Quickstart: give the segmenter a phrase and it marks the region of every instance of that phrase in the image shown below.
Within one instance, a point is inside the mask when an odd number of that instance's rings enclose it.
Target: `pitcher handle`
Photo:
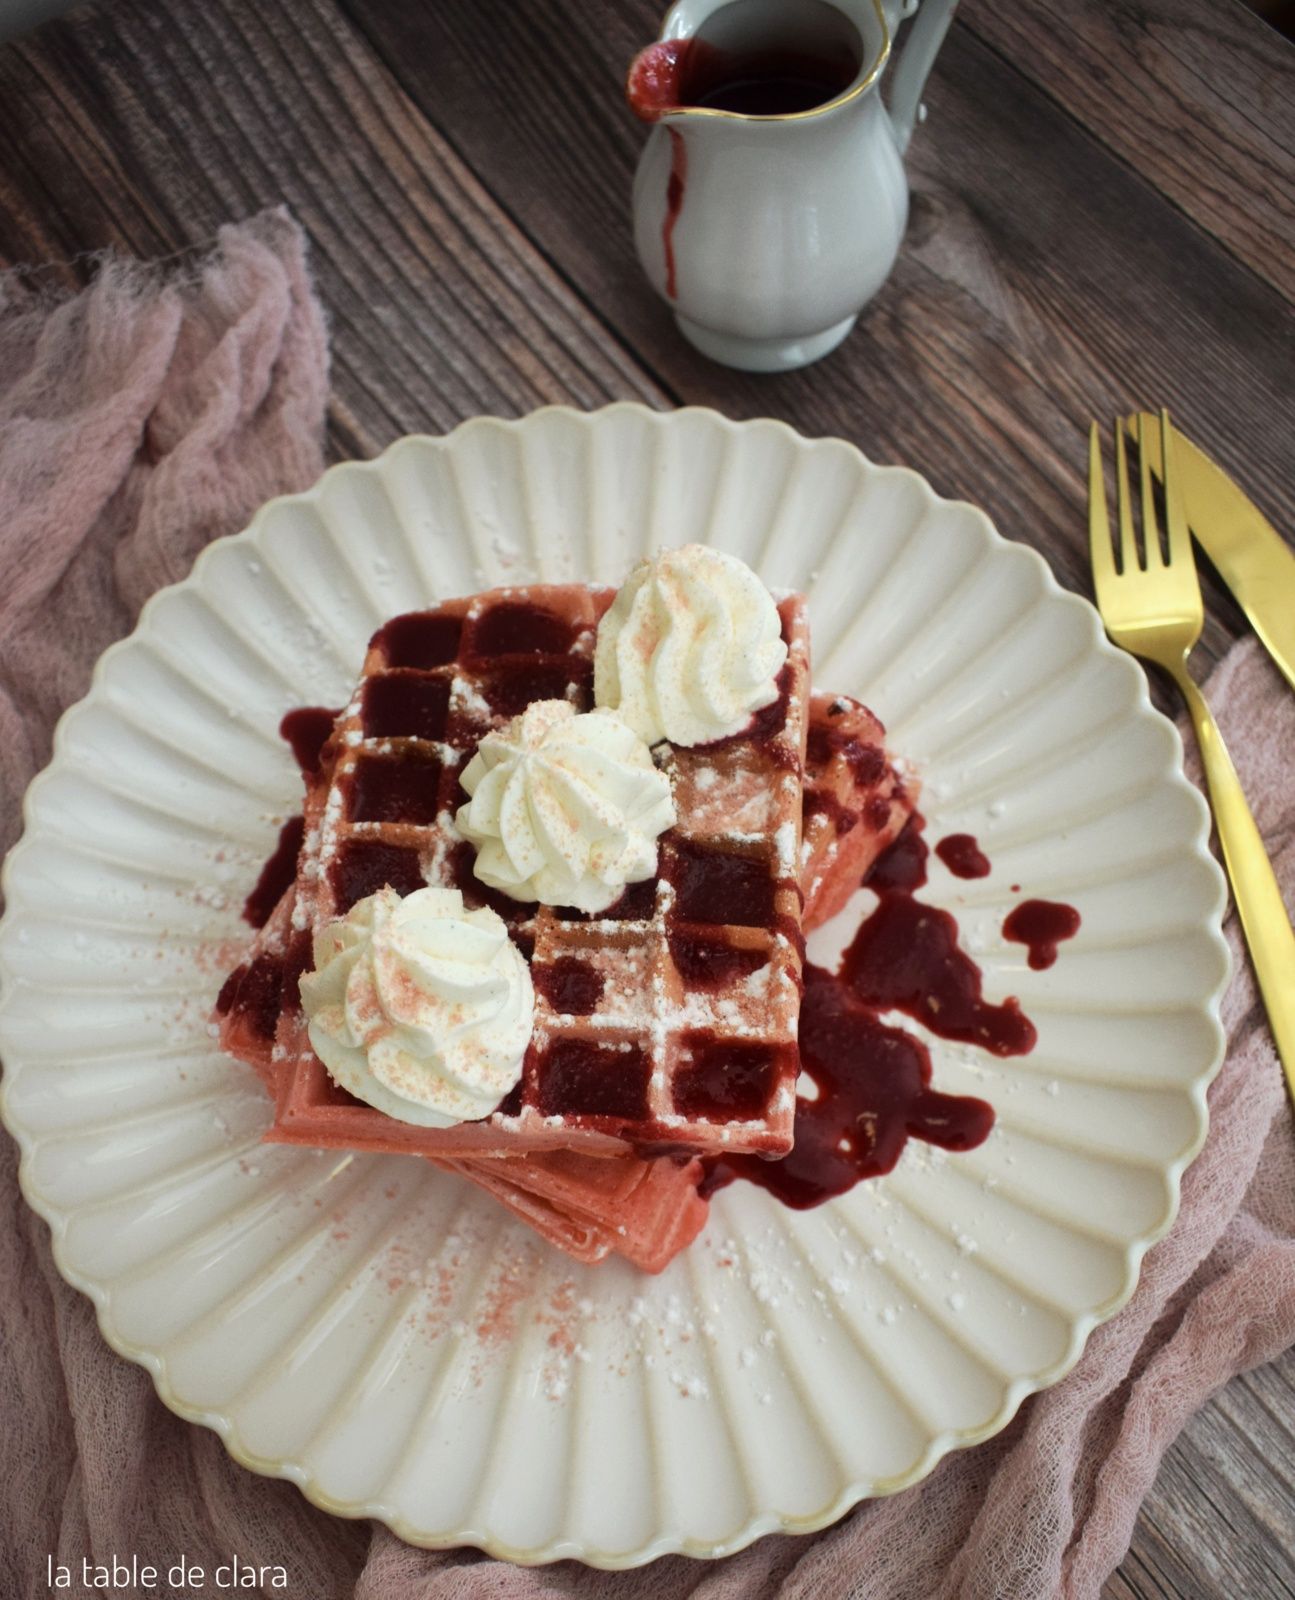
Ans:
[[[890,100],[890,116],[900,155],[906,151],[912,134],[922,91],[956,10],[957,0],[922,0],[910,33],[899,56],[892,81]],[[911,0],[904,10],[916,9],[915,0]]]

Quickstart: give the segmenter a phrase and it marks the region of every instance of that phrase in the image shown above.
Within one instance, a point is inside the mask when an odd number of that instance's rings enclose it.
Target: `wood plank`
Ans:
[[[1102,1600],[1142,1600],[1150,1591],[1140,1587],[1121,1569],[1108,1580],[1101,1592]]]
[[[334,401],[329,430],[334,455],[369,454],[406,431],[445,429],[478,412],[517,415],[550,401],[592,406],[623,396],[663,405],[669,399],[591,316],[324,0],[265,8],[246,0],[211,6],[188,0],[162,16],[145,0],[122,1],[51,25],[0,54],[0,259],[64,261],[110,244],[150,257],[201,245],[229,220],[286,200],[311,235],[315,271],[332,324]],[[60,275],[85,277],[90,264],[79,260]]]
[[[1295,1564],[1288,1549],[1295,1412],[1290,1403],[1295,1374],[1295,1351],[1288,1351],[1271,1364],[1236,1378],[1196,1415],[1170,1447],[1139,1518],[1128,1556],[1104,1591],[1104,1600],[1161,1600],[1214,1600],[1217,1596],[1252,1595],[1279,1600],[1295,1593]]]
[[[1287,1449],[1295,1432],[1295,1347],[1274,1361],[1249,1372],[1240,1380],[1271,1419],[1272,1425],[1280,1430],[1287,1441]],[[1288,1477],[1295,1475],[1291,1467],[1291,1458],[1286,1456]],[[1295,1505],[1295,1484],[1292,1484],[1291,1499]]]
[[[1266,1600],[1287,1600],[1295,1591],[1295,1572],[1288,1551],[1274,1541],[1260,1520],[1255,1517],[1239,1489],[1262,1481],[1263,1474],[1252,1465],[1242,1471],[1227,1456],[1232,1449],[1231,1428],[1218,1407],[1212,1405],[1199,1412],[1190,1425],[1190,1449],[1175,1447],[1167,1453],[1157,1478],[1155,1499],[1145,1507],[1145,1521],[1159,1536],[1159,1570],[1175,1594],[1264,1596]]]
[[[1148,1563],[1139,1547],[1139,1537],[1143,1530],[1144,1521],[1140,1518],[1132,1546],[1122,1565],[1102,1588],[1102,1600],[1186,1600],[1162,1583],[1152,1564]]]
[[[966,0],[958,14],[970,31],[992,46],[1074,115],[1096,139],[1152,180],[1160,191],[1290,300],[1295,300],[1295,47],[1236,0],[1163,0],[1158,4],[1134,4],[1129,0],[1024,0],[1008,6],[993,0]]]
[[[1288,1404],[1285,1412],[1273,1410],[1267,1400],[1276,1384],[1276,1373],[1261,1385],[1246,1381],[1251,1375],[1225,1389],[1218,1396],[1213,1410],[1228,1426],[1209,1426],[1198,1441],[1244,1503],[1255,1525],[1262,1529],[1270,1546],[1279,1549],[1288,1544],[1295,1501],[1295,1418]],[[1295,1357],[1289,1351],[1283,1361],[1287,1375],[1295,1375]]]
[[[1064,584],[1088,592],[1083,515],[1084,436],[1088,418],[1154,396],[1261,491],[1275,520],[1295,528],[1295,492],[1287,468],[1286,402],[1292,344],[1287,304],[1086,134],[1042,92],[964,29],[955,28],[927,96],[932,114],[913,146],[914,205],[907,250],[866,319],[839,353],[805,372],[770,378],[735,374],[707,362],[684,344],[638,273],[626,212],[633,167],[643,136],[621,103],[620,78],[635,46],[652,35],[657,17],[652,0],[630,0],[589,25],[576,0],[537,0],[520,13],[503,0],[443,0],[435,7],[392,8],[370,0],[341,0],[406,90],[585,299],[625,335],[665,389],[736,415],[777,414],[809,433],[841,433],[881,460],[904,461],[926,473],[939,491],[982,503],[1004,533],[1044,550]],[[1215,657],[1242,625],[1235,606],[1215,590],[1203,653]]]

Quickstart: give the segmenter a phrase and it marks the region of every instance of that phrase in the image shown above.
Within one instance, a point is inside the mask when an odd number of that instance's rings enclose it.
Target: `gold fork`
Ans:
[[[1142,420],[1132,426],[1139,446],[1144,564],[1139,563],[1123,428],[1117,419],[1115,432],[1120,562],[1116,567],[1107,512],[1099,429],[1095,421],[1090,430],[1089,487],[1090,550],[1098,606],[1110,638],[1119,646],[1161,667],[1174,681],[1187,703],[1199,744],[1226,869],[1291,1096],[1295,1099],[1295,936],[1260,835],[1209,707],[1190,675],[1186,664],[1203,626],[1203,605],[1172,450],[1172,432],[1166,410],[1159,412],[1168,558],[1161,553],[1148,450],[1142,448]]]

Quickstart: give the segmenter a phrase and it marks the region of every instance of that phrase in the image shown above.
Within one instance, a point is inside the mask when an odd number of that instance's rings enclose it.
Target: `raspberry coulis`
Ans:
[[[975,837],[969,834],[953,834],[942,838],[935,847],[935,853],[952,874],[963,879],[975,879],[987,876],[991,870],[990,861],[980,849]]]
[[[293,883],[304,834],[304,820],[298,813],[283,823],[275,849],[265,863],[254,887],[244,903],[242,916],[254,929],[263,927],[280,899]],[[323,749],[339,713],[332,709],[308,706],[289,711],[280,722],[279,734],[289,745],[304,778],[316,776],[320,769]]]
[[[1025,944],[1028,948],[1028,964],[1032,970],[1042,970],[1051,967],[1057,958],[1059,943],[1073,937],[1079,929],[1081,920],[1078,912],[1067,904],[1031,898],[1016,906],[1005,920],[1003,926],[1004,937],[1010,941]]]
[[[994,1108],[979,1098],[945,1094],[931,1088],[932,1058],[923,1040],[881,1017],[883,1012],[906,1012],[939,1038],[974,1044],[999,1057],[1023,1056],[1035,1046],[1036,1030],[1013,997],[996,1004],[984,999],[982,973],[958,945],[958,924],[949,912],[921,903],[914,895],[926,882],[929,849],[923,836],[924,820],[916,814],[863,880],[878,896],[877,906],[861,925],[835,973],[807,965],[799,1035],[802,1077],[813,1087],[798,1096],[793,1150],[772,1162],[744,1155],[709,1161],[701,1192],[708,1196],[739,1177],[757,1184],[791,1207],[805,1210],[893,1169],[910,1136],[955,1152],[973,1149],[987,1137],[994,1123]],[[1070,936],[1080,921],[1072,907],[1028,901],[1011,913],[1003,932],[1030,944],[1032,966],[1036,948],[1046,955],[1050,938]],[[966,876],[987,875],[991,865],[970,836],[962,835],[948,852],[938,844],[936,853],[954,870],[948,856],[978,869]]]

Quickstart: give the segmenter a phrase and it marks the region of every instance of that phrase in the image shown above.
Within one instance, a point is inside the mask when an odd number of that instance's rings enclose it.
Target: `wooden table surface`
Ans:
[[[1083,466],[1087,418],[1161,402],[1248,487],[1278,525],[1295,530],[1295,482],[1289,470],[1295,410],[1295,48],[1233,0],[965,0],[926,93],[929,112],[907,160],[914,197],[907,242],[895,272],[843,349],[808,371],[774,378],[730,373],[692,353],[643,284],[626,220],[632,170],[644,136],[619,94],[626,62],[657,30],[657,0],[167,0],[103,0],[0,49],[0,264],[45,263],[32,282],[80,282],[104,245],[152,258],[204,244],[221,223],[285,200],[308,230],[333,340],[330,454],[368,457],[408,430],[441,431],[476,413],[515,415],[557,400],[591,408],[616,397],[781,417],[809,434],[841,434],[878,460],[917,467],[941,493],[981,503],[1004,533],[1042,550],[1063,584],[1087,593]],[[1295,1596],[1290,1530],[1295,1491],[1295,1358],[1236,1379],[1198,1415],[1169,1453],[1108,1596]],[[1204,654],[1215,659],[1244,625],[1229,597],[1209,579]]]

